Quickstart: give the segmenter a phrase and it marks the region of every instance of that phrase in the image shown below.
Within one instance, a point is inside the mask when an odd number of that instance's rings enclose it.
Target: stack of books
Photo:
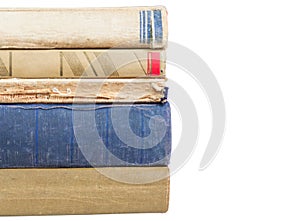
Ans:
[[[0,215],[94,214],[101,213],[161,212],[167,212],[169,199],[169,165],[171,150],[171,124],[170,107],[167,101],[165,70],[166,62],[165,49],[167,42],[167,12],[163,6],[150,7],[99,8],[91,9],[0,9],[0,29],[0,185]]]

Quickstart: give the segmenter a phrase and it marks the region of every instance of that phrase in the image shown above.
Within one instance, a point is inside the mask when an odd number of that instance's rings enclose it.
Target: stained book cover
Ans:
[[[82,168],[66,169],[62,168],[56,169],[0,169],[0,186],[1,192],[0,215],[55,215],[78,214],[120,213],[131,213],[152,212],[160,213],[168,211],[169,197],[169,171],[167,167],[130,167],[116,167],[112,168]]]
[[[114,105],[96,104],[92,105],[68,104],[20,104],[0,105],[0,168],[33,168],[58,167],[125,166],[149,166],[168,165],[171,151],[171,124],[170,107],[168,103],[162,104],[126,104]]]
[[[140,78],[163,77],[165,76],[165,68],[166,56],[164,50],[153,50],[137,49],[133,50],[127,49],[95,50],[77,50],[71,49],[69,50],[0,50],[0,78]]]
[[[1,22],[0,27],[0,48],[4,49],[11,48],[23,49],[84,48],[165,48],[167,40],[167,14],[166,9],[162,6],[155,6],[153,7],[132,7],[110,8],[80,8],[58,9],[28,9],[22,8],[4,9],[0,9],[0,20],[6,22]]]
[[[69,79],[26,79],[9,78],[5,79],[0,79],[0,103],[80,103],[160,103],[166,100],[168,90],[165,86],[166,80],[153,78],[149,79],[97,79],[77,79],[73,78]]]

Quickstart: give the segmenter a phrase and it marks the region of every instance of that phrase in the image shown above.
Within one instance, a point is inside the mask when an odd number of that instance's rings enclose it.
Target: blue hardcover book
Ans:
[[[117,105],[95,104],[91,105],[81,104],[0,104],[0,168],[64,167],[119,166],[146,166],[153,165],[160,166],[168,164],[171,151],[171,124],[170,107],[168,103],[158,104],[121,104]]]

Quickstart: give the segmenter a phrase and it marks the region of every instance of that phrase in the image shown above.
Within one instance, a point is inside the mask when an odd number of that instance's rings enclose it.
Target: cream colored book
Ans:
[[[0,9],[0,43],[0,48],[4,49],[11,48],[23,49],[60,48],[163,48],[166,46],[168,33],[167,26],[167,12],[164,6],[155,6],[153,7],[132,7],[110,8],[81,8],[59,9],[43,9],[39,8],[31,9],[17,8],[9,9]]]
[[[155,78],[147,79],[18,79],[13,78],[9,79],[0,79],[0,103],[80,103],[141,103],[164,102],[166,99],[165,79],[159,79]]]
[[[138,49],[115,49],[107,50],[103,49],[79,50],[70,49],[68,50],[0,50],[0,78],[153,78],[163,78],[165,75],[166,54],[164,50]]]
[[[0,215],[6,216],[11,215],[53,215],[76,214],[126,213],[136,213],[149,212],[162,213],[168,211],[169,197],[169,171],[167,167],[118,167],[114,168],[100,168],[98,169],[90,168],[30,169],[0,169]]]

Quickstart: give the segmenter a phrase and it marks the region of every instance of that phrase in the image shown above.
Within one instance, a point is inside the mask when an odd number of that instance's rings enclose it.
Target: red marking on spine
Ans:
[[[147,69],[147,74],[153,76],[159,76],[160,74],[160,52],[148,52]]]
[[[150,69],[152,69],[151,66],[152,68],[151,59],[151,52],[148,52],[147,61],[147,74],[150,75],[151,75],[152,70]]]

